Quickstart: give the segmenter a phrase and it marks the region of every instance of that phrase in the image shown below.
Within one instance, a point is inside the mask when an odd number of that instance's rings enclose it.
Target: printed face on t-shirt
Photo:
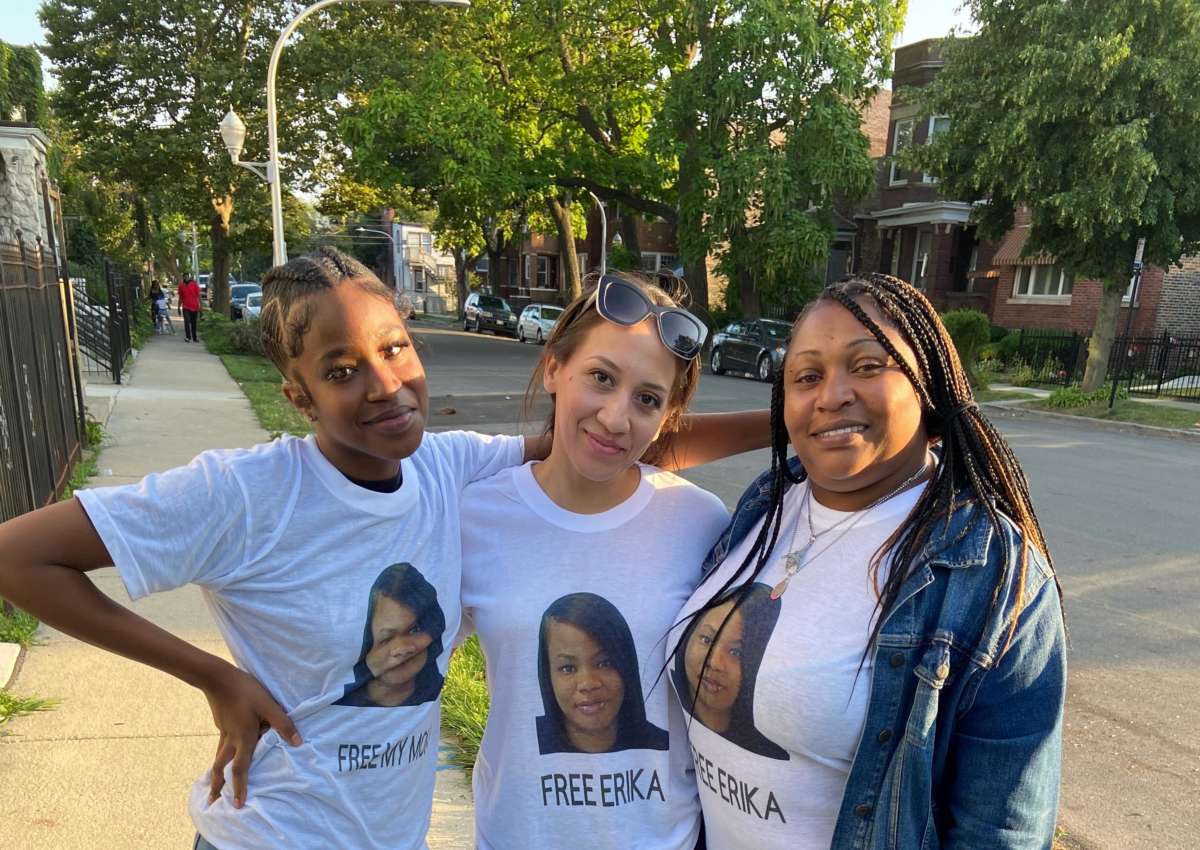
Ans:
[[[361,655],[339,705],[390,707],[419,704],[437,700],[443,680],[437,661],[443,649],[442,636],[446,626],[444,613],[439,605],[435,589],[412,564],[398,563],[385,568],[368,591],[368,605]]]
[[[412,655],[408,639],[423,634],[417,622],[417,615],[410,606],[387,597],[382,597],[377,601],[371,625],[373,645],[367,656],[367,664],[376,678],[372,686],[374,700],[380,704],[399,705],[410,697],[414,689],[414,675],[424,667],[428,657],[427,648]]]
[[[700,619],[687,643],[685,651],[685,664],[688,681],[695,698],[695,715],[707,726],[715,731],[724,731],[728,728],[731,712],[741,690],[744,623],[742,611],[732,611],[735,602],[731,600],[706,612]]]
[[[604,752],[611,748],[617,737],[619,714],[625,691],[621,675],[608,653],[587,633],[571,623],[553,620],[547,629],[547,645],[554,695],[562,713],[568,739],[577,749],[587,752]]]
[[[756,724],[754,705],[757,674],[769,641],[779,619],[780,600],[771,596],[771,588],[765,584],[756,582],[703,611],[692,621],[674,652],[673,681],[686,711],[704,726],[748,751],[774,759],[788,760],[787,751],[762,735]]]
[[[595,594],[579,591],[556,599],[543,613],[537,652],[537,671],[544,712],[534,720],[541,755],[564,752],[603,753],[635,749],[669,749],[669,733],[647,721],[637,651],[628,622],[611,602]]]

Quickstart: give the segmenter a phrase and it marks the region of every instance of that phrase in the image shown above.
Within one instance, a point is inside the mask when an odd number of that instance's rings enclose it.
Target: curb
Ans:
[[[1007,417],[1012,418],[1054,421],[1063,423],[1086,424],[1099,430],[1121,433],[1140,433],[1148,435],[1194,442],[1200,442],[1200,430],[1190,430],[1178,429],[1134,423],[1113,421],[1067,414],[1062,414],[1022,407],[1018,403],[984,402],[979,405],[988,411],[990,415],[1002,414]]]
[[[23,650],[19,644],[11,643],[0,643],[0,688],[5,688],[11,683]]]

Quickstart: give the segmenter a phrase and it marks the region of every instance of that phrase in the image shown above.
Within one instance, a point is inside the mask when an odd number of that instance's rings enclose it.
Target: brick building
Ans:
[[[966,306],[987,313],[994,323],[1005,327],[1073,330],[1087,335],[1092,330],[1100,303],[1102,282],[1072,279],[1048,255],[1021,257],[1029,234],[1029,215],[1018,212],[1013,228],[996,244],[980,241],[970,220],[971,203],[942,197],[932,175],[904,171],[894,160],[908,146],[924,144],[948,127],[948,117],[922,115],[918,93],[945,66],[939,39],[930,39],[896,49],[886,155],[880,159],[876,196],[856,213],[859,229],[854,268],[891,273],[915,284],[943,311]],[[1186,258],[1178,269],[1147,268],[1143,273],[1134,312],[1134,334],[1200,333],[1200,258]],[[1121,311],[1119,327],[1125,328],[1128,292]]]
[[[1184,257],[1179,264],[1168,269],[1161,284],[1161,292],[1154,329],[1156,335],[1165,333],[1178,337],[1200,337],[1200,256]]]

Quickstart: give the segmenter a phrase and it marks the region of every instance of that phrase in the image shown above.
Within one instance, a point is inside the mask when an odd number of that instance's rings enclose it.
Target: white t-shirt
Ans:
[[[872,678],[872,660],[863,656],[876,614],[877,595],[868,571],[872,556],[911,511],[924,487],[916,487],[874,508],[862,518],[818,537],[809,552],[813,559],[799,570],[777,601],[770,598],[771,590],[785,577],[784,556],[809,540],[808,524],[803,509],[807,482],[793,487],[786,493],[780,536],[772,557],[733,617],[731,602],[671,631],[671,681],[688,713],[693,710],[692,688],[707,657],[707,667],[688,728],[710,850],[828,850],[848,774],[864,726]],[[707,578],[680,613],[680,620],[701,608],[741,565],[761,527],[761,521]],[[811,501],[813,529],[819,534],[851,516]],[[879,581],[887,577],[886,558]]]
[[[701,815],[683,720],[664,671],[666,635],[679,610],[699,582],[702,561],[729,519],[718,498],[670,473],[643,466],[638,490],[620,505],[599,514],[581,515],[562,509],[544,493],[527,464],[468,487],[463,502],[463,599],[465,632],[473,623],[486,657],[491,710],[474,773],[477,848],[484,850],[547,850],[584,845],[592,850],[694,850]]]
[[[457,432],[426,435],[416,453],[402,461],[403,485],[393,493],[378,493],[352,484],[322,455],[313,439],[285,438],[248,450],[203,452],[188,466],[149,476],[137,485],[80,491],[77,496],[113,558],[131,598],[192,583],[200,586],[236,663],[259,680],[291,715],[305,742],[293,748],[271,730],[262,737],[252,759],[245,808],[234,809],[229,775],[222,798],[208,806],[208,772],[192,788],[189,811],[201,835],[223,850],[250,848],[375,848],[393,850],[423,849],[431,811],[439,735],[439,693],[452,641],[460,626],[460,495],[467,482],[522,462],[522,439]],[[385,646],[388,635],[420,630],[433,636],[425,667],[408,687],[390,687],[385,670],[375,679],[366,664],[367,650]]]

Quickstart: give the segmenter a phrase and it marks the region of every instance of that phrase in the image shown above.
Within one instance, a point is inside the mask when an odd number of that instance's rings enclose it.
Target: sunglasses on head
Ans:
[[[699,355],[708,332],[706,325],[687,311],[672,307],[664,307],[653,304],[640,288],[622,278],[606,275],[600,280],[596,293],[597,312],[608,321],[624,326],[635,326],[650,316],[654,316],[662,342],[669,351],[685,360],[691,360]]]

